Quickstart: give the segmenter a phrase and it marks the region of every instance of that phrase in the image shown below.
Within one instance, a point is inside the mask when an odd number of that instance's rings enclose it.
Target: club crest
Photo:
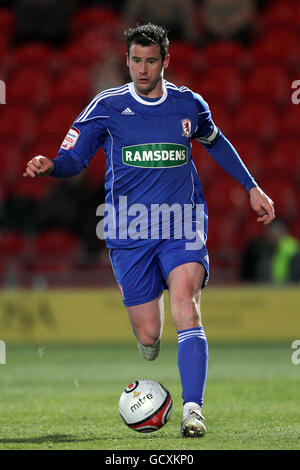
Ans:
[[[191,137],[191,121],[188,119],[182,119],[181,121],[183,132],[182,136],[189,137]]]

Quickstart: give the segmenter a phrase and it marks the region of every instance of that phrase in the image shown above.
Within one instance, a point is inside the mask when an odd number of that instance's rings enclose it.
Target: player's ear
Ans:
[[[166,56],[163,62],[163,68],[166,69],[167,69],[168,65],[169,65],[170,55],[171,54],[166,54]]]
[[[129,67],[130,64],[129,63],[130,59],[129,58],[128,52],[126,52],[126,65]]]

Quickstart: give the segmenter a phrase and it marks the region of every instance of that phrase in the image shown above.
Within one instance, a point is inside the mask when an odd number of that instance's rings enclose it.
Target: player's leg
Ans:
[[[178,266],[171,271],[168,278],[168,282],[170,294],[170,303],[172,316],[178,335],[178,363],[182,386],[182,393],[184,406],[181,430],[183,436],[198,437],[202,437],[206,432],[201,411],[206,380],[208,357],[208,346],[201,320],[200,303],[201,289],[206,275],[206,271],[200,263],[192,262]]]
[[[117,249],[110,250],[110,256],[115,275],[121,291],[123,302],[127,310],[133,331],[138,341],[138,347],[141,354],[146,360],[152,360],[156,358],[159,352],[160,344],[160,340],[164,317],[163,302],[163,290],[166,286],[161,276],[155,252],[155,245],[142,246],[132,249]]]
[[[139,305],[127,307],[129,317],[132,329],[138,341],[138,347],[141,354],[146,360],[152,361],[157,357],[160,347],[160,342],[164,320],[164,310],[163,293],[161,293],[158,298],[152,301]]]

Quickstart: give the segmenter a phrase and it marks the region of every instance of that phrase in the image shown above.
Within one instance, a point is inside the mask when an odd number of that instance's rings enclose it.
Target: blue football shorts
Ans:
[[[206,271],[203,287],[207,284],[209,276],[209,258],[205,244],[200,249],[194,250],[186,250],[186,239],[163,239],[144,244],[133,248],[114,248],[109,251],[112,265],[116,279],[120,289],[124,305],[131,306],[142,304],[156,299],[164,289],[168,289],[167,280],[170,273],[177,266],[191,262],[198,262],[203,265]]]

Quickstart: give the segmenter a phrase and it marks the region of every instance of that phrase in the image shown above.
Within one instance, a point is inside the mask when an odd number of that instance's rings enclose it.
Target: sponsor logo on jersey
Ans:
[[[76,128],[74,127],[70,128],[70,129],[65,137],[61,146],[62,149],[68,150],[74,148],[74,147],[76,144],[80,135],[80,131]]]
[[[181,121],[183,132],[182,136],[189,137],[191,137],[191,131],[192,125],[190,120],[188,119],[182,119]]]
[[[186,164],[188,161],[188,147],[180,144],[162,143],[154,143],[150,144],[138,145],[127,147],[122,147],[122,160],[124,164],[137,167],[156,168],[163,168],[180,166]]]

